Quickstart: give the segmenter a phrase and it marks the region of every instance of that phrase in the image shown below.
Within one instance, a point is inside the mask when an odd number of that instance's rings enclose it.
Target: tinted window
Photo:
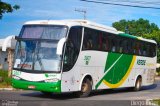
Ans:
[[[103,51],[107,51],[111,49],[111,42],[112,42],[110,37],[109,37],[111,34],[104,32],[88,28],[85,28],[84,31],[83,45],[82,49],[85,50],[96,50]]]
[[[135,55],[141,56],[154,57],[156,54],[156,45],[151,43],[145,42],[140,40],[134,39],[129,38],[120,36],[106,32],[102,31],[100,31],[88,28],[85,28],[84,32],[83,47],[82,49],[85,50],[91,50],[106,51],[110,52],[121,53]]]
[[[101,42],[101,37],[99,36],[100,32],[92,29],[86,28],[85,27],[84,32],[83,46],[83,50],[97,50],[102,46],[98,43]]]
[[[82,27],[72,27],[70,30],[66,44],[64,57],[63,62],[63,71],[69,71],[74,65],[75,64],[79,54],[80,50],[81,43],[82,31]]]

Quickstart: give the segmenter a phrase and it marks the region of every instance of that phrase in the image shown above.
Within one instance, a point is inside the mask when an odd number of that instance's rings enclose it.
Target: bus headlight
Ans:
[[[56,78],[52,78],[54,79],[46,79],[45,82],[58,82],[60,80]]]

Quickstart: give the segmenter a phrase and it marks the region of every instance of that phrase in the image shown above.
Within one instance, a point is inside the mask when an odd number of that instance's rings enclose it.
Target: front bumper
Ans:
[[[20,80],[12,79],[12,86],[15,88],[29,90],[33,90],[47,92],[60,93],[61,91],[61,81],[55,82],[35,82]]]

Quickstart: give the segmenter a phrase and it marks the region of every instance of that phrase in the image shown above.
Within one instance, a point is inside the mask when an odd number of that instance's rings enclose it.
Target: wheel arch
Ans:
[[[135,87],[136,82],[140,77],[142,81],[142,75],[138,74],[140,75],[137,75],[135,78],[134,85]]]
[[[93,79],[91,75],[92,74],[87,73],[83,75],[80,81],[79,88],[79,90],[81,90],[81,86],[84,79],[87,78],[91,81],[92,85],[92,89],[93,87]]]

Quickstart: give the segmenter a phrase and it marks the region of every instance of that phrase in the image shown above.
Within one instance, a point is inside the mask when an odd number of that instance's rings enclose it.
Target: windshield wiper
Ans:
[[[40,41],[51,42],[58,43],[59,39],[49,39],[35,38],[27,38],[17,37],[17,35],[15,39],[18,41]]]

